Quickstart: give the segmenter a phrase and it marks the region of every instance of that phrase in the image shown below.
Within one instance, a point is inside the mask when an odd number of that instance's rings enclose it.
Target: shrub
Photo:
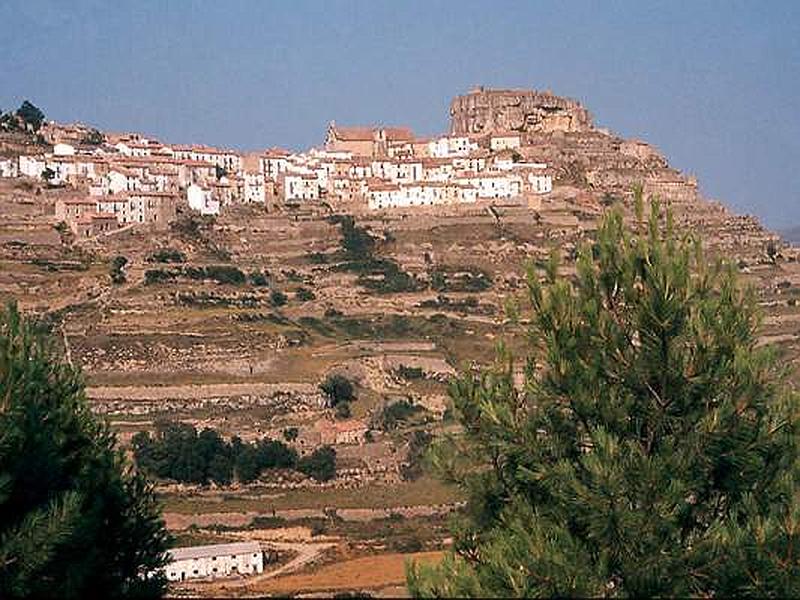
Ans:
[[[379,428],[385,431],[390,431],[396,429],[399,424],[407,420],[424,409],[421,406],[415,405],[407,399],[401,399],[385,407],[378,416],[378,422]]]
[[[350,418],[352,414],[349,402],[339,402],[335,407],[335,414],[336,418],[341,419],[345,419]]]
[[[126,279],[124,268],[128,264],[128,260],[125,256],[119,255],[112,260],[110,271],[111,280],[115,284],[120,284],[125,283]]]
[[[205,267],[205,278],[214,280],[222,284],[240,285],[245,283],[246,277],[242,271],[236,267],[228,265],[210,265]]]
[[[283,306],[287,303],[288,299],[285,293],[284,293],[279,290],[273,290],[270,295],[270,300],[273,305],[277,307]]]
[[[409,380],[414,380],[421,379],[425,378],[425,374],[424,370],[420,367],[411,367],[400,364],[397,370],[397,374],[404,379]]]
[[[150,269],[145,272],[145,284],[149,285],[152,284],[175,281],[179,273],[175,271],[158,269]]]
[[[346,403],[351,401],[355,398],[353,385],[347,378],[340,374],[331,374],[319,385],[322,392],[326,394],[330,401],[330,405],[334,407],[340,403]]]
[[[186,262],[186,258],[185,254],[178,250],[173,248],[162,248],[150,254],[147,258],[148,262],[167,263],[182,263]]]
[[[269,285],[269,281],[267,277],[264,273],[257,271],[252,271],[248,276],[251,285],[258,287],[264,287]]]
[[[335,477],[336,465],[336,452],[331,446],[324,446],[313,451],[309,456],[301,458],[298,463],[298,470],[304,474],[318,481],[328,481]]]
[[[309,288],[301,287],[297,289],[295,295],[296,299],[301,302],[306,302],[315,299],[315,294]]]

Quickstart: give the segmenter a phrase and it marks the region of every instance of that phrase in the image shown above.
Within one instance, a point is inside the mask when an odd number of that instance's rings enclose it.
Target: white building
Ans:
[[[74,156],[76,152],[75,147],[69,144],[61,142],[54,145],[53,150],[53,154],[57,156]]]
[[[479,199],[511,198],[522,194],[522,179],[519,175],[496,174],[484,173],[478,175],[456,179],[459,184],[472,186],[477,189],[477,195]]]
[[[531,191],[537,194],[546,194],[552,191],[553,187],[551,175],[542,173],[529,173],[527,177],[528,186]]]
[[[490,139],[490,148],[494,151],[498,151],[512,149],[510,150],[516,149],[521,147],[521,140],[518,134],[507,133],[505,134],[492,135]]]
[[[187,200],[190,208],[201,213],[203,215],[218,215],[220,211],[220,202],[214,199],[210,191],[195,184],[192,184],[187,187]]]
[[[428,142],[428,153],[430,157],[439,158],[446,158],[460,156],[466,156],[473,150],[477,149],[477,144],[471,142],[469,138],[465,136],[459,136],[457,137],[442,137]]]
[[[297,174],[284,173],[283,184],[284,200],[288,202],[302,200],[317,200],[320,196],[319,192],[320,188],[316,175],[303,173]]]
[[[440,182],[418,182],[406,184],[381,183],[370,185],[368,199],[368,207],[372,210],[378,210],[390,208],[402,208],[451,204],[472,203],[476,202],[478,198],[478,190],[471,186]]]
[[[263,173],[254,173],[244,172],[243,179],[243,192],[244,202],[249,203],[264,203],[266,198],[265,179]]]
[[[10,158],[0,159],[0,177],[5,178],[10,178],[17,177],[19,173],[18,166],[18,161],[14,159]]]
[[[169,562],[165,568],[168,581],[184,581],[188,579],[225,577],[238,574],[243,575],[262,573],[264,569],[262,550],[257,542],[241,542],[179,548],[174,548],[168,552]]]
[[[44,156],[30,155],[21,155],[19,158],[19,175],[35,178],[40,178],[46,167],[46,161]]]

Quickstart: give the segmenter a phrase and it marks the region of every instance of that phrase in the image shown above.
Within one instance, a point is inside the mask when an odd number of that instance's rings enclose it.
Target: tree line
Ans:
[[[248,443],[243,441],[237,436],[226,442],[216,430],[206,428],[199,432],[191,424],[169,421],[156,422],[154,433],[143,431],[136,434],[132,439],[134,457],[139,468],[154,477],[187,483],[228,485],[236,480],[245,484],[256,480],[266,471],[273,469],[290,469],[298,471],[317,481],[326,481],[335,477],[336,463],[335,450],[326,446],[315,449],[309,456],[300,457],[295,449],[281,441],[267,438]]]

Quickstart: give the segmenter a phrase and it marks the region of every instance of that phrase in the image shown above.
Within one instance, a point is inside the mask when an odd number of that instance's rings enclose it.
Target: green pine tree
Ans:
[[[164,564],[167,535],[150,485],[129,466],[107,425],[90,414],[79,372],[58,359],[47,338],[41,337],[12,305],[0,310],[0,597],[119,598],[159,597],[163,592],[165,581],[159,570]]]
[[[637,192],[638,225],[629,231],[619,211],[610,212],[600,227],[595,243],[580,250],[574,275],[551,260],[543,278],[532,268],[528,280],[530,311],[529,354],[523,368],[524,384],[514,384],[515,366],[508,352],[500,347],[496,364],[479,375],[464,374],[452,384],[451,392],[464,432],[439,443],[431,461],[444,478],[464,489],[469,502],[454,527],[454,548],[439,567],[409,566],[407,583],[414,596],[799,596],[800,588],[800,497],[798,493],[798,402],[787,390],[775,350],[756,343],[759,320],[754,294],[739,284],[733,268],[719,262],[709,266],[699,244],[674,236],[671,218],[652,205],[648,224],[641,221],[641,190]]]

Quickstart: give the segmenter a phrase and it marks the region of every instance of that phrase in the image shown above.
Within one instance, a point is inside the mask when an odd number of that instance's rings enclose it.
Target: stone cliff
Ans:
[[[480,87],[462,96],[457,97],[452,101],[450,110],[451,124],[451,133],[457,135],[490,133],[503,131],[536,132],[553,132],[557,131],[570,132],[589,131],[593,129],[591,114],[577,101],[555,95],[548,91],[524,90],[508,90],[486,89]]]

